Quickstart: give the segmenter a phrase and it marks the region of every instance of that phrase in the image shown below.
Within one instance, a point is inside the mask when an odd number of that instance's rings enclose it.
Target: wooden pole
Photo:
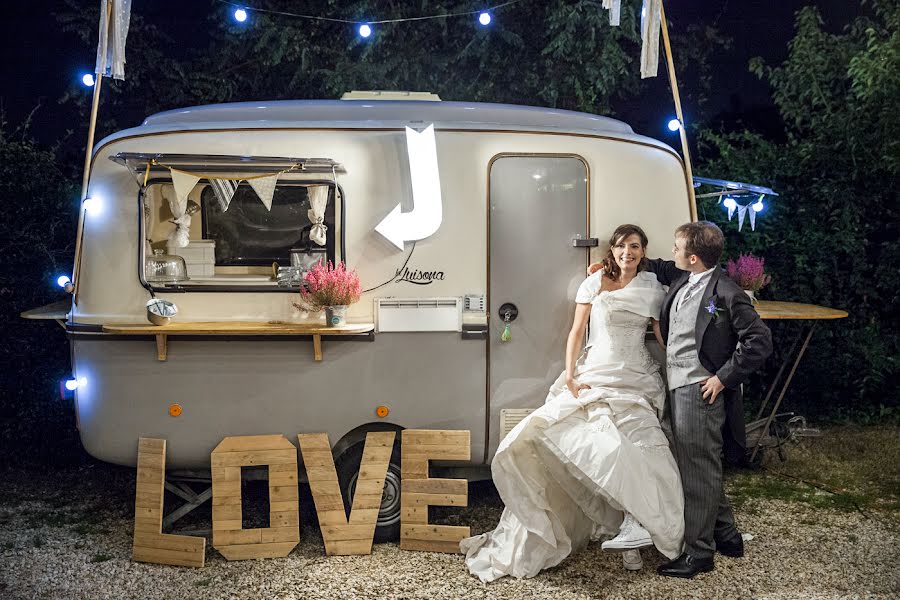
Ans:
[[[89,184],[89,178],[101,87],[104,75],[98,73],[95,80],[93,93],[91,114],[90,118],[83,173],[82,187],[79,208],[72,282],[73,301],[77,306],[77,294],[81,261],[85,211],[83,207],[83,203],[87,196]],[[112,5],[111,0],[107,0],[106,4],[107,16],[107,34],[104,38],[101,47],[101,55],[105,56],[107,52]]]
[[[669,79],[675,105],[676,115],[680,125],[679,130],[683,153],[685,173],[690,205],[690,217],[692,221],[696,221],[698,217],[693,180],[692,169],[685,126],[672,54],[663,2],[660,0],[661,26],[667,63]]]

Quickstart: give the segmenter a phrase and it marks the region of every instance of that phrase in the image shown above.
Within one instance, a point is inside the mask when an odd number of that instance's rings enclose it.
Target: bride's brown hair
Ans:
[[[609,240],[607,252],[601,262],[607,276],[614,280],[618,279],[621,273],[621,269],[616,262],[613,255],[612,250],[615,245],[624,239],[634,234],[638,235],[640,239],[642,248],[645,254],[649,241],[643,229],[636,225],[630,224],[623,224],[616,228]],[[646,256],[643,256],[638,266],[638,272],[648,269]]]

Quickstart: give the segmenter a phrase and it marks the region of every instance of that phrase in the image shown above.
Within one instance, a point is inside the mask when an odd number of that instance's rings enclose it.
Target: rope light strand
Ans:
[[[216,0],[219,2],[230,6],[237,10],[277,15],[287,17],[355,25],[375,25],[449,18],[462,16],[479,15],[492,12],[505,7],[523,2],[525,0],[511,0],[489,7],[476,10],[451,13],[392,19],[370,20],[357,20],[287,12],[253,7],[225,0]]]

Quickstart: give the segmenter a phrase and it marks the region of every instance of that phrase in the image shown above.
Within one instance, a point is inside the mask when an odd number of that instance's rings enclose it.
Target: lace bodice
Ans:
[[[635,369],[647,372],[655,371],[659,368],[646,349],[645,336],[650,318],[658,318],[665,292],[653,273],[641,272],[624,288],[612,291],[600,291],[600,278],[599,273],[588,278],[582,285],[576,298],[577,303],[591,303],[590,332],[587,345],[588,351],[587,362],[593,364],[622,363]]]

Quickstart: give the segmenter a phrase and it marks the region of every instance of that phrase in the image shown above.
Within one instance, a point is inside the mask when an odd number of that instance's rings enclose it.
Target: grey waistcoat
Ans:
[[[693,296],[684,302],[678,310],[673,309],[670,313],[669,330],[666,351],[667,380],[670,391],[706,379],[712,375],[700,364],[696,339],[696,322],[703,294],[703,289],[696,291]],[[706,285],[712,280],[708,278]]]

